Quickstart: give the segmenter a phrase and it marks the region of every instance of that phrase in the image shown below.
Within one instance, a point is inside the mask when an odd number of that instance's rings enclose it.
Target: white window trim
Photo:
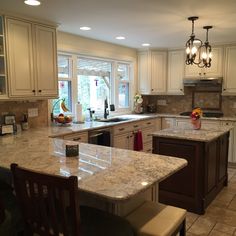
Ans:
[[[78,101],[77,90],[78,79],[77,78],[77,61],[79,57],[85,57],[89,59],[101,60],[109,62],[113,63],[112,64],[112,68],[111,81],[111,86],[112,88],[110,89],[111,93],[110,98],[111,96],[111,104],[115,104],[115,111],[109,114],[111,115],[115,115],[131,113],[132,111],[133,103],[132,105],[134,93],[132,89],[130,89],[134,87],[134,62],[130,61],[111,59],[99,57],[94,57],[85,55],[66,52],[60,51],[58,51],[58,55],[62,55],[67,56],[71,59],[70,60],[72,70],[70,71],[71,75],[69,78],[58,77],[58,80],[71,81],[71,94],[72,110],[71,115],[75,117],[75,105]],[[119,108],[118,105],[118,93],[119,93],[118,89],[118,85],[119,83],[117,79],[117,70],[113,68],[117,68],[118,63],[122,64],[126,64],[129,65],[129,81],[126,83],[129,83],[129,107],[127,108]],[[51,106],[50,111],[51,111],[52,106]],[[114,91],[113,95],[112,91]],[[51,102],[49,104],[51,105]]]

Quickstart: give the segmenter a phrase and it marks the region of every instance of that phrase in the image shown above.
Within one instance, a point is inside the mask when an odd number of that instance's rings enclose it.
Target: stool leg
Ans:
[[[182,236],[185,236],[186,234],[186,221],[185,219],[182,223],[182,226],[180,230],[180,234],[178,235]]]

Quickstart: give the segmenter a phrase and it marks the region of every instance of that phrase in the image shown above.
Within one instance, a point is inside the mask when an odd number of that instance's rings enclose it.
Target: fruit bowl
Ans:
[[[54,117],[55,122],[61,124],[68,124],[72,122],[72,118],[73,117],[62,114],[57,115],[59,116]]]

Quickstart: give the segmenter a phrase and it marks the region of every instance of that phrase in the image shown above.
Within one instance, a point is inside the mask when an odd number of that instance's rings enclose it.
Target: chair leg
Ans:
[[[185,236],[186,234],[186,221],[185,219],[182,223],[182,226],[179,233],[181,233],[178,235],[182,236]]]

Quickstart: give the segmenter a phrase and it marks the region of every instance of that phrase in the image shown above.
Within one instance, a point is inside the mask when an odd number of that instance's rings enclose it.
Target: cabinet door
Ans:
[[[151,55],[151,92],[155,94],[166,94],[166,68],[167,60],[166,62],[167,57],[167,53],[165,52],[152,52]]]
[[[9,96],[14,97],[18,97],[23,95],[24,97],[33,96],[35,87],[34,82],[34,77],[33,54],[32,29],[31,23],[26,22],[8,18],[6,19],[7,41],[8,62],[9,88]],[[44,60],[47,61],[47,59]]]
[[[130,133],[127,133],[123,134],[114,136],[113,145],[113,147],[118,148],[125,149],[129,149],[129,139]]]
[[[139,93],[142,94],[150,94],[150,87],[151,83],[150,78],[150,63],[149,52],[147,51],[143,52],[140,52],[138,55],[138,73]]]
[[[177,50],[179,51],[169,51],[168,54],[168,67],[167,92],[168,94],[179,95],[183,95],[183,87],[184,67],[184,52],[181,50]]]
[[[226,47],[225,64],[225,71],[223,87],[224,85],[223,94],[224,95],[236,95],[236,81],[235,77],[236,71],[236,65],[235,67],[236,61],[236,46],[231,46],[233,47]]]
[[[36,61],[36,72],[37,90],[36,92],[38,96],[57,97],[58,93],[58,87],[57,89],[58,81],[57,83],[56,60],[56,30],[48,27],[36,25],[35,28],[35,39]]]

